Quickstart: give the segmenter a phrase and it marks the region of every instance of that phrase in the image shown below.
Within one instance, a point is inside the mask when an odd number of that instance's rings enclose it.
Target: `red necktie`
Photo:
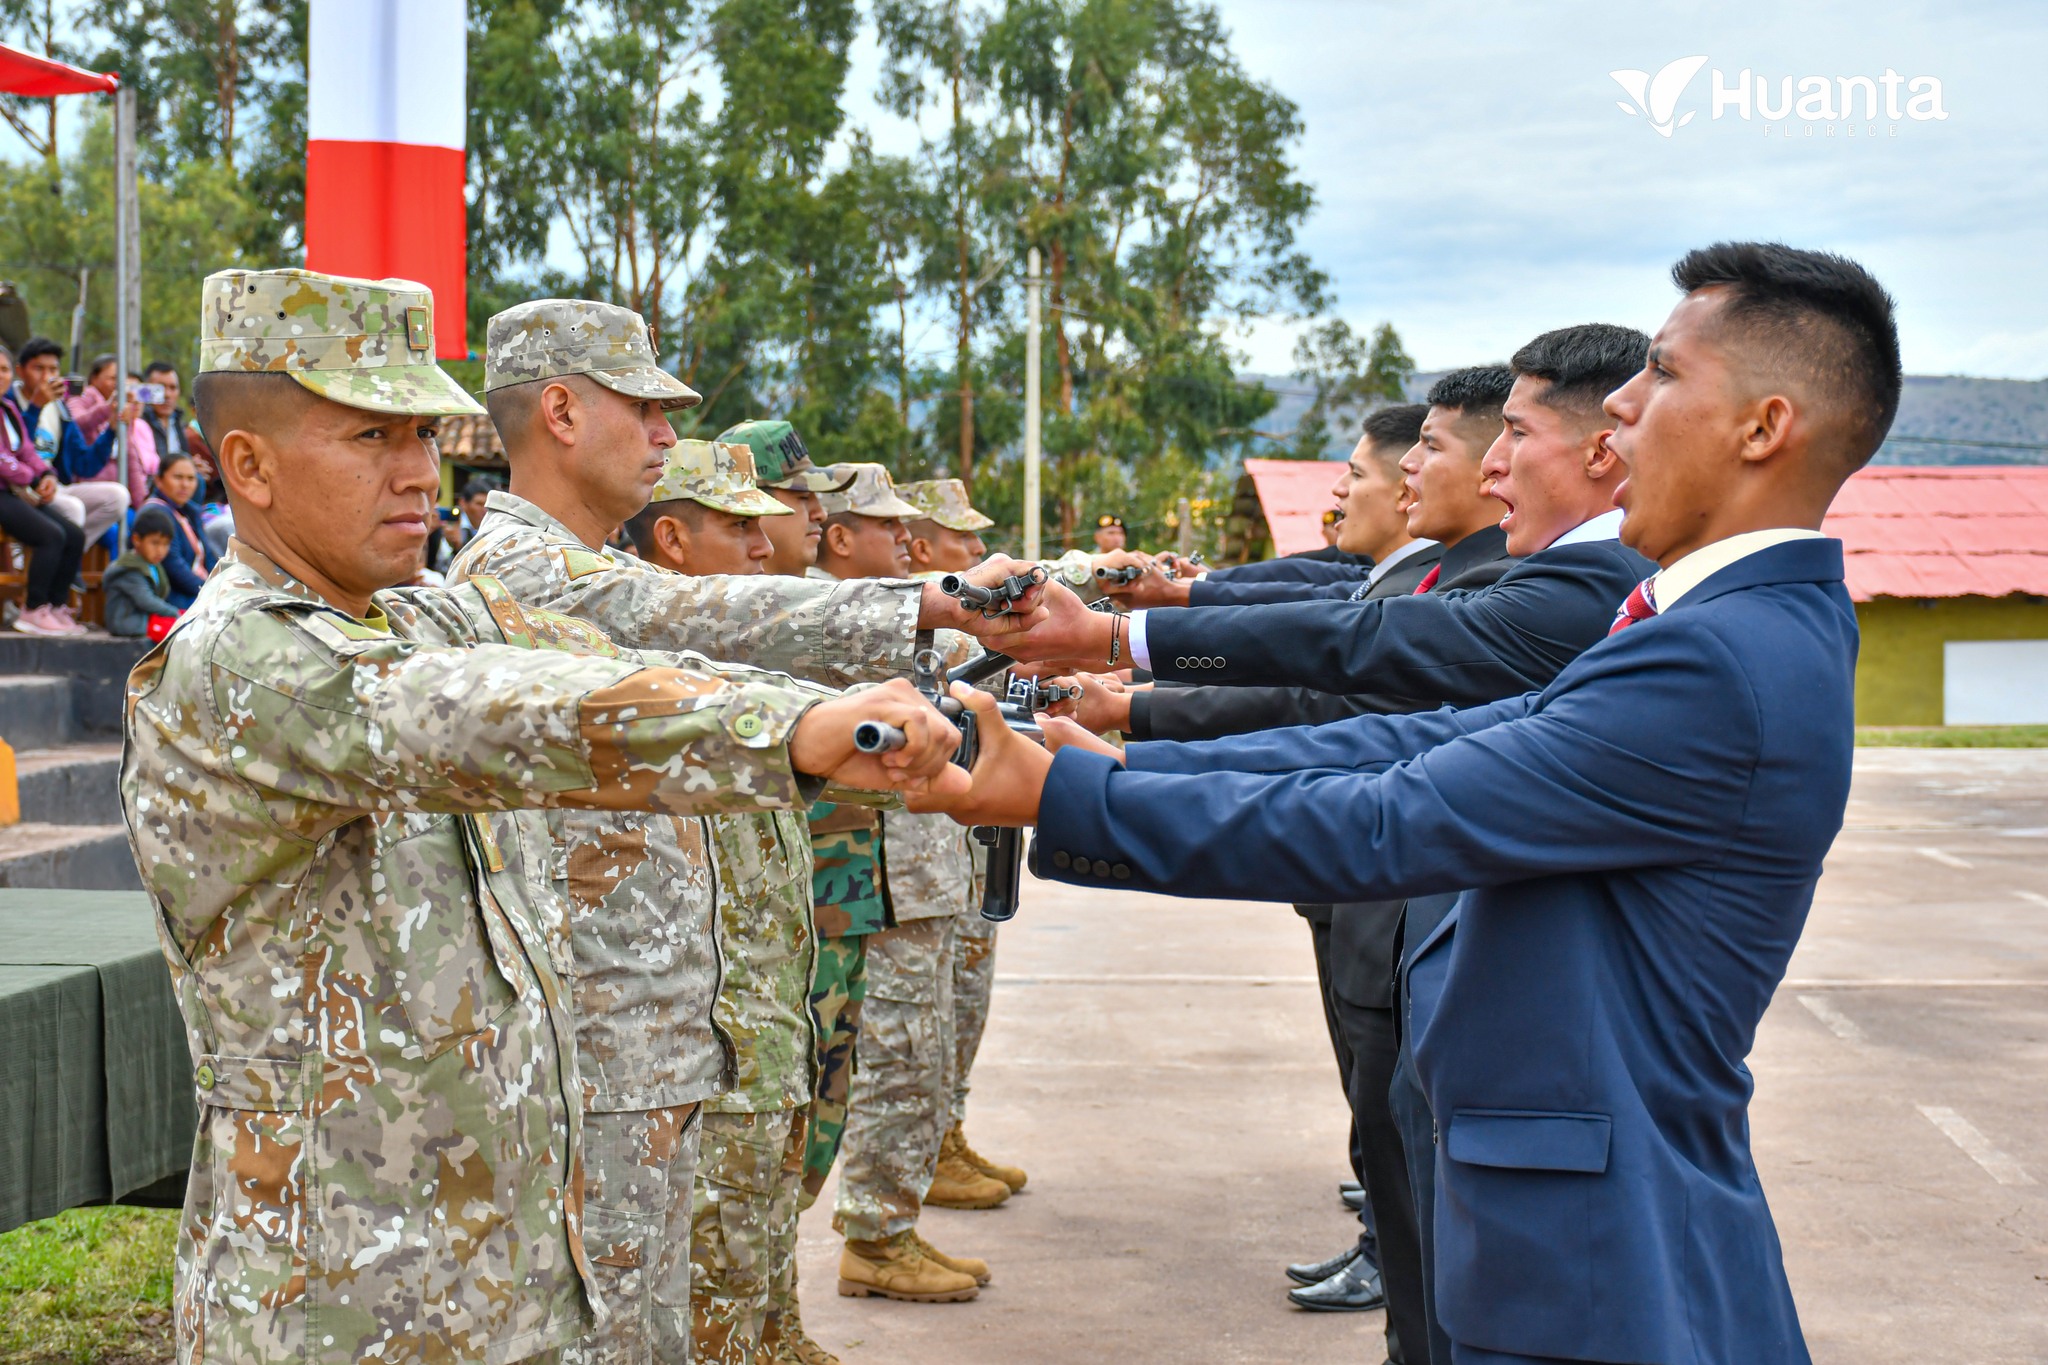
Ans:
[[[1612,635],[1632,625],[1649,619],[1658,614],[1653,595],[1653,578],[1640,581],[1629,595],[1618,612],[1608,634]]]
[[[1441,569],[1441,563],[1431,568],[1414,590],[1413,595],[1424,595],[1431,591],[1439,580]]]

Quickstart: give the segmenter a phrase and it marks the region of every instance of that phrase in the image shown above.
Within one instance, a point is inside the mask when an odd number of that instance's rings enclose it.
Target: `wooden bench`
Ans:
[[[86,587],[82,594],[74,587],[70,595],[70,605],[79,623],[97,627],[104,626],[104,594],[102,583],[111,558],[102,543],[96,542],[85,550],[79,577]],[[13,601],[19,606],[25,598],[27,584],[28,548],[0,532],[0,602]]]

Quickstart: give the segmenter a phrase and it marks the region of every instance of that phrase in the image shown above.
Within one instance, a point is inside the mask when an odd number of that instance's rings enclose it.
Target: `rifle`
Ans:
[[[1146,571],[1141,565],[1125,565],[1116,567],[1099,566],[1094,569],[1094,575],[1098,582],[1113,586],[1121,586],[1128,585],[1144,575]]]
[[[962,739],[951,760],[971,771],[980,754],[977,716],[949,692],[951,682],[977,683],[1012,665],[1014,659],[990,650],[942,674],[943,659],[934,649],[921,649],[913,659],[912,684],[959,729]],[[990,922],[1005,922],[1017,914],[1023,852],[1023,830],[1012,827],[978,826],[971,830],[972,837],[989,850],[984,894],[979,913]],[[1016,680],[998,705],[998,712],[1010,729],[1041,745],[1044,735],[1033,717],[1035,712],[1071,693],[1068,688],[1042,686],[1033,680]],[[864,753],[878,753],[902,747],[908,739],[899,728],[877,721],[861,721],[854,730],[854,746]]]
[[[992,587],[986,587],[972,583],[963,574],[947,573],[937,580],[941,591],[971,607],[979,608],[983,616],[990,619],[1015,613],[1017,602],[1031,589],[1047,582],[1047,571],[1041,566],[1033,566],[1026,573],[1007,576]]]

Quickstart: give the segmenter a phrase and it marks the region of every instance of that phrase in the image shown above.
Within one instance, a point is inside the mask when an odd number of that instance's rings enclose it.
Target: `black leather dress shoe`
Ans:
[[[1360,1257],[1344,1268],[1318,1284],[1288,1291],[1288,1298],[1298,1306],[1314,1311],[1339,1312],[1362,1312],[1384,1308],[1385,1298],[1379,1271]]]
[[[1298,1284],[1306,1286],[1316,1285],[1345,1269],[1360,1255],[1360,1246],[1355,1242],[1341,1253],[1322,1262],[1293,1264],[1286,1267],[1286,1275]]]
[[[1345,1207],[1355,1212],[1362,1210],[1365,1198],[1363,1188],[1340,1191],[1340,1198]]]

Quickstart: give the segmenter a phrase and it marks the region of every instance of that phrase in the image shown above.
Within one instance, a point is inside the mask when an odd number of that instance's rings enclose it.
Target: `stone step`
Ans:
[[[51,748],[70,742],[76,735],[71,678],[63,676],[0,676],[0,736],[19,754],[26,751]]]
[[[68,679],[72,682],[71,716],[74,728],[69,737],[117,736],[121,728],[126,677],[136,660],[151,647],[148,641],[103,636],[42,638],[0,630],[0,678],[22,676]],[[6,729],[7,701],[0,697],[0,731],[15,748],[47,747],[64,739],[25,744],[15,739]]]
[[[16,756],[21,816],[25,821],[53,825],[76,826],[117,824],[123,819],[117,791],[122,745],[105,742],[17,752]]]
[[[141,884],[124,827],[117,825],[81,826],[23,823],[0,828],[0,887],[24,887],[117,890],[139,889]]]

